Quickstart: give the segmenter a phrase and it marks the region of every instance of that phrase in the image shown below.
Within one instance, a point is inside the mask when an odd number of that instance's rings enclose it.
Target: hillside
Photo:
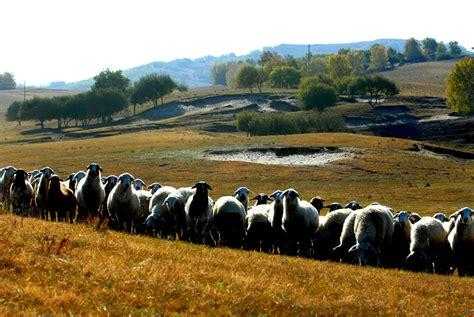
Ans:
[[[430,96],[445,97],[445,81],[456,60],[451,60],[447,61],[429,62],[410,64],[404,65],[391,71],[383,72],[380,74],[396,82],[400,89],[402,95],[421,96]]]
[[[211,77],[211,68],[215,63],[250,59],[257,60],[262,52],[257,50],[248,54],[238,56],[234,54],[230,54],[219,56],[207,56],[196,59],[180,59],[167,62],[155,62],[124,70],[124,74],[129,78],[134,81],[145,75],[152,73],[167,73],[178,82],[183,83],[191,87],[209,86],[212,82]],[[376,44],[381,44],[395,49],[401,51],[406,40],[398,39],[378,39],[373,41],[367,41],[350,43],[330,44],[311,44],[311,52],[314,54],[324,54],[337,53],[339,49],[367,49]],[[282,55],[290,55],[296,57],[302,57],[308,52],[308,44],[297,45],[293,44],[283,44],[272,47],[265,47],[264,50],[270,50]],[[53,84],[50,88],[58,89],[87,90],[92,84],[92,79],[88,79],[82,81],[69,83],[59,82]]]

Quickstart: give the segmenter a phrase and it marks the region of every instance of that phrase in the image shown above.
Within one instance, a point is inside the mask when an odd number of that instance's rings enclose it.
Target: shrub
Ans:
[[[288,66],[279,66],[272,70],[269,77],[272,87],[277,88],[296,88],[300,81],[301,76],[299,72],[296,68]]]
[[[302,111],[291,113],[282,113],[270,112],[266,113],[250,112],[243,112],[238,114],[236,120],[237,128],[241,131],[247,132],[250,136],[261,135],[275,135],[294,134],[316,132],[330,132],[345,131],[345,126],[344,121],[340,116],[327,112],[320,113],[311,111]]]
[[[301,101],[306,109],[315,109],[322,110],[328,107],[334,106],[337,100],[337,95],[335,89],[328,85],[320,82],[317,78],[306,78],[301,84],[298,91],[298,97]]]
[[[465,58],[455,64],[454,68],[447,78],[447,89],[446,91],[448,104],[452,110],[461,114],[470,114],[474,113],[474,58]]]

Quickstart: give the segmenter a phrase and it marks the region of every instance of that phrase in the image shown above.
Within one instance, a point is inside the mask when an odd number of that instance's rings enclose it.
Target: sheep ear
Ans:
[[[102,172],[103,172],[102,166],[101,168],[99,165],[99,171]]]
[[[208,190],[212,191],[212,187],[208,184],[206,182],[206,186]]]

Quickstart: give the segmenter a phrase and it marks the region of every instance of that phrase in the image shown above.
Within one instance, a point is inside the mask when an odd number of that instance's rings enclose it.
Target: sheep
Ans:
[[[270,196],[273,200],[273,201],[270,205],[268,213],[268,219],[270,223],[271,227],[271,231],[273,246],[273,253],[282,253],[283,249],[283,243],[286,239],[286,234],[284,230],[282,225],[283,211],[283,191],[279,190],[275,190]]]
[[[119,229],[119,224],[114,222],[109,216],[109,213],[107,207],[107,203],[110,193],[114,187],[115,187],[119,180],[117,176],[115,175],[109,175],[109,176],[101,178],[102,184],[104,185],[104,189],[105,195],[104,200],[100,209],[99,218],[99,220],[97,224],[97,228],[101,227],[103,222],[107,219],[109,228],[114,229]]]
[[[450,220],[446,215],[446,214],[442,212],[438,212],[433,215],[433,218],[437,219],[444,223],[444,222],[448,222]]]
[[[47,197],[47,204],[48,208],[51,213],[51,218],[53,221],[53,214],[55,214],[56,221],[67,221],[72,223],[77,210],[77,201],[72,190],[64,184],[60,180],[59,176],[54,174],[49,179],[49,183]]]
[[[78,204],[78,209],[76,213],[75,222],[82,222],[95,217],[99,215],[99,211],[105,198],[105,190],[101,180],[101,175],[102,169],[98,163],[91,163],[87,169],[86,176],[79,181],[76,188],[75,194]]]
[[[453,252],[454,262],[460,276],[474,276],[474,212],[471,208],[465,207],[459,210],[451,216],[453,222],[448,237],[448,241]]]
[[[137,191],[139,190],[143,190],[145,188],[145,184],[143,180],[139,179],[135,179],[133,182],[134,189]]]
[[[409,222],[410,220],[411,224],[414,224],[420,220],[421,220],[422,217],[417,213],[411,213],[409,217]]]
[[[70,189],[74,191],[72,192],[76,192],[79,183],[85,176],[86,178],[86,172],[84,171],[77,171],[72,178],[72,182],[70,184]]]
[[[164,200],[159,209],[160,211],[160,221],[161,225],[160,229],[162,237],[170,237],[174,240],[177,236],[180,240],[187,240],[187,226],[185,209],[185,205],[190,196],[194,194],[195,190],[190,187],[181,187],[170,193]]]
[[[372,204],[362,209],[355,215],[354,229],[356,244],[350,248],[348,252],[351,257],[356,258],[359,265],[381,266],[386,255],[391,245],[394,228],[393,221],[393,215],[390,208],[380,205],[376,205]]]
[[[410,237],[410,253],[406,259],[405,268],[413,271],[434,273],[433,272],[445,274],[449,272],[452,258],[451,251],[447,237],[448,233],[440,221],[432,217],[423,217],[412,226]]]
[[[36,213],[39,218],[47,220],[48,218],[48,196],[49,178],[55,173],[50,167],[45,167],[40,170],[40,175],[41,176],[37,177],[38,181],[35,187],[35,199],[34,201],[35,205]]]
[[[310,201],[310,204],[314,206],[318,211],[319,212],[324,208],[324,204],[325,200],[319,196],[315,196],[317,197],[313,197]]]
[[[135,233],[135,226],[137,215],[139,212],[140,206],[140,202],[132,183],[134,179],[132,175],[128,173],[123,173],[118,177],[118,182],[109,195],[107,202],[107,209],[109,213],[109,217],[113,219],[118,223],[120,228],[127,232],[131,233]]]
[[[142,189],[138,190],[135,189],[137,195],[140,203],[140,207],[138,212],[136,216],[135,223],[136,232],[139,233],[144,233],[146,228],[145,229],[144,223],[149,214],[150,214],[149,209],[149,204],[152,197],[152,195],[151,191]]]
[[[149,203],[149,214],[146,219],[144,223],[146,230],[150,233],[154,232],[156,234],[160,233],[161,234],[163,230],[166,230],[160,211],[161,211],[161,207],[166,198],[172,193],[176,191],[176,188],[169,186],[165,186],[161,187],[161,186],[153,193]]]
[[[33,196],[34,195],[33,188],[27,179],[28,175],[26,171],[20,169],[16,170],[13,176],[13,181],[10,187],[10,199],[12,207],[12,211],[17,214],[27,216],[31,211]]]
[[[150,191],[150,193],[153,195],[156,191],[162,187],[163,186],[159,183],[153,183],[151,184],[146,188]]]
[[[334,202],[332,203],[328,206],[326,207],[329,208],[329,212],[335,211],[340,209],[344,209],[344,208],[340,203]]]
[[[346,218],[343,225],[339,240],[339,244],[333,248],[331,257],[339,261],[348,262],[353,262],[348,256],[348,250],[356,243],[354,228],[355,218],[359,210],[352,210]]]
[[[212,190],[212,187],[204,181],[199,181],[192,187],[196,190],[194,194],[189,197],[185,205],[185,209],[187,224],[187,231],[189,236],[189,240],[194,243],[203,243],[213,245],[214,243],[209,231],[209,223],[212,213],[213,202],[212,198],[208,196],[208,191]]]
[[[410,237],[412,224],[410,221],[410,213],[406,211],[401,211],[393,216],[393,220],[394,230],[392,238],[392,243],[388,253],[387,260],[387,264],[393,267],[401,268],[404,265],[406,257],[410,254]]]
[[[307,201],[301,200],[298,192],[290,187],[283,194],[283,211],[282,226],[287,235],[286,253],[290,255],[297,255],[297,254],[308,257],[311,255],[311,246],[319,225],[319,214],[317,209]]]
[[[261,193],[252,198],[255,202],[254,206],[263,205],[267,204],[267,203],[272,201],[271,197],[264,193]]]
[[[234,196],[223,196],[216,200],[213,207],[212,216],[209,220],[214,240],[225,246],[239,248],[242,244],[245,233],[245,221],[248,202],[248,195],[250,191],[244,187],[240,187],[234,192]]]
[[[348,203],[347,203],[345,207],[343,208],[348,208],[354,210],[358,210],[364,208],[356,201],[352,201]]]
[[[246,232],[245,243],[245,248],[249,250],[254,250],[258,251],[271,252],[272,250],[272,242],[273,232],[271,224],[269,220],[269,213],[271,205],[265,203],[254,206],[248,210],[245,221]]]
[[[16,171],[16,168],[12,166],[8,166],[3,168],[0,170],[0,203],[2,203],[4,207],[4,208],[9,209],[10,205],[10,188],[13,181],[13,178]]]
[[[33,182],[36,178],[40,176],[41,172],[38,170],[33,170],[28,173],[29,177],[28,180],[33,187]]]
[[[316,231],[315,244],[315,254],[316,258],[323,260],[331,259],[333,252],[332,253],[333,248],[339,244],[339,241],[343,227],[346,218],[352,213],[351,209],[345,208],[347,209],[339,209],[332,211],[328,212],[325,216],[319,216],[319,225],[317,233]]]

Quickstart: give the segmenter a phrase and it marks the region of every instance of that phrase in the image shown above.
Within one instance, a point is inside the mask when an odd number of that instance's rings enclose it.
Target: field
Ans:
[[[403,65],[391,71],[383,72],[380,74],[394,81],[399,86],[401,94],[409,96],[430,96],[445,97],[445,82],[449,73],[456,61],[451,59],[450,61],[428,62]]]
[[[474,279],[417,274],[402,271],[352,267],[340,264],[222,249],[211,249],[179,242],[172,242],[105,231],[96,231],[90,226],[59,224],[1,214],[0,219],[0,314],[13,314],[20,310],[32,314],[182,314],[230,315],[237,314],[266,315],[313,315],[317,314],[370,315],[470,315],[474,307],[470,298]],[[128,171],[149,183],[155,181],[176,186],[188,185],[205,178],[214,188],[212,194],[214,198],[231,193],[237,186],[246,185],[255,192],[269,192],[277,188],[295,187],[306,200],[318,194],[330,201],[344,202],[355,199],[365,203],[376,201],[401,209],[429,214],[439,210],[450,212],[465,205],[474,206],[474,163],[412,151],[414,142],[405,140],[348,134],[311,134],[288,136],[249,138],[241,134],[204,133],[180,130],[159,130],[94,139],[0,146],[0,165],[12,164],[29,169],[50,164],[62,177],[72,171],[85,168],[90,161],[98,161],[104,168],[104,175]],[[207,161],[200,156],[205,149],[251,146],[336,146],[353,149],[355,157],[322,167],[268,166],[248,163]]]

